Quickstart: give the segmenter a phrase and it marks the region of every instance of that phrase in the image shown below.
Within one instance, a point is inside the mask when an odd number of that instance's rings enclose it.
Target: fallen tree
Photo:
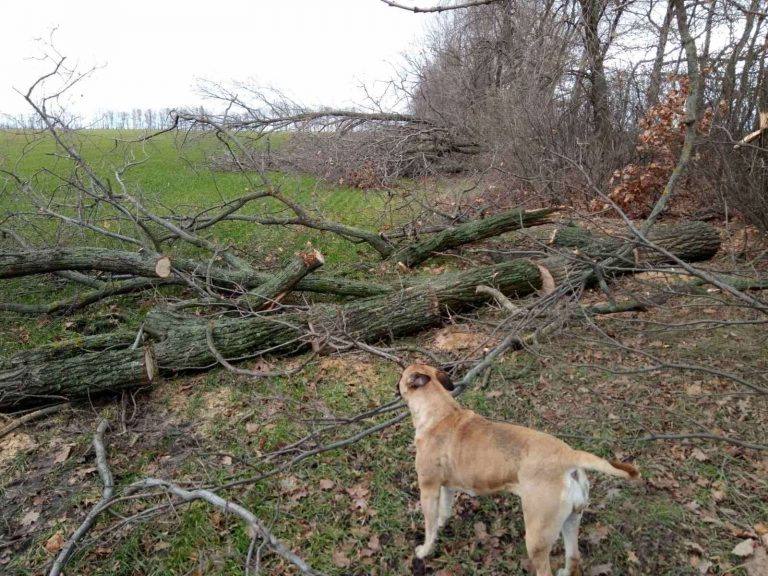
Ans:
[[[357,297],[380,295],[400,288],[375,282],[362,282],[340,276],[325,274],[305,276],[313,267],[301,273],[302,263],[291,262],[282,270],[275,272],[260,271],[246,264],[238,267],[225,267],[219,255],[207,260],[190,258],[143,250],[137,252],[93,247],[61,247],[35,250],[27,247],[23,250],[0,252],[0,279],[51,273],[80,273],[93,272],[130,277],[116,280],[109,276],[106,281],[82,274],[81,283],[87,283],[88,288],[72,297],[43,304],[0,303],[0,309],[27,314],[46,314],[69,313],[112,296],[142,291],[163,286],[188,286],[193,283],[203,290],[211,290],[228,295],[244,296],[243,300],[256,310],[265,304],[253,299],[253,294],[274,292],[273,282],[279,285],[283,278],[299,273],[299,277],[289,287],[294,290]],[[427,239],[395,245],[377,235],[386,248],[381,255],[411,268],[435,254],[510,231],[545,223],[555,209],[521,210],[515,209],[448,228]],[[271,296],[287,291],[285,286]]]
[[[404,288],[342,304],[315,304],[304,310],[258,314],[243,318],[185,316],[164,307],[155,308],[146,317],[143,329],[151,338],[140,348],[136,339],[125,333],[110,334],[22,352],[0,363],[0,408],[37,403],[46,398],[70,399],[149,383],[158,372],[171,375],[181,371],[209,369],[217,364],[217,353],[233,362],[259,354],[290,355],[315,347],[338,347],[354,342],[378,342],[417,332],[443,322],[449,314],[483,304],[491,297],[476,286],[490,286],[506,295],[519,298],[542,288],[551,289],[560,283],[583,284],[599,276],[599,262],[608,256],[627,252],[610,271],[623,272],[639,270],[640,252],[634,244],[597,236],[570,227],[554,237],[553,244],[578,246],[578,253],[555,254],[538,262],[522,259],[449,273]],[[662,230],[654,236],[654,242],[674,254],[684,255],[689,261],[706,260],[714,255],[720,245],[717,231],[706,223],[684,223]],[[660,258],[648,253],[649,262],[660,263]]]

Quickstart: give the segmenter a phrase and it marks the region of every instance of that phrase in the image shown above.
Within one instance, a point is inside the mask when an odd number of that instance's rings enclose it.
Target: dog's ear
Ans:
[[[453,383],[448,373],[442,370],[438,370],[436,374],[436,378],[447,391],[453,391],[454,387]]]
[[[411,388],[419,388],[427,384],[430,380],[430,376],[422,373],[415,373],[411,375],[408,381],[408,386]]]

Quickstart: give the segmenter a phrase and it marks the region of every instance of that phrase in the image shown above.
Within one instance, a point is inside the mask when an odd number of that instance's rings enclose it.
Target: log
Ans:
[[[556,285],[560,285],[567,281],[590,284],[597,280],[596,265],[601,261],[623,253],[627,254],[620,258],[607,270],[601,272],[608,276],[614,276],[637,272],[645,267],[668,263],[671,261],[662,253],[645,247],[635,240],[627,240],[594,233],[581,227],[568,226],[556,230],[550,240],[550,244],[557,247],[572,249],[572,257],[562,256],[554,256],[543,260],[539,263],[550,272]],[[714,227],[705,222],[692,221],[669,225],[658,225],[649,232],[648,239],[667,251],[688,262],[696,262],[711,259],[720,248],[720,235]]]
[[[540,288],[540,277],[536,265],[524,259],[505,263],[446,274],[400,291],[343,304],[317,304],[307,311],[218,320],[212,326],[212,336],[216,347],[225,358],[233,359],[262,350],[272,350],[272,354],[294,354],[308,349],[313,338],[333,337],[373,342],[409,334],[442,323],[450,312],[482,304],[489,297],[475,292],[477,284],[491,285],[505,293],[520,297]],[[19,353],[0,365],[0,409],[38,403],[51,398],[82,398],[100,392],[148,383],[153,375],[148,358],[155,361],[160,372],[171,375],[179,371],[208,369],[218,364],[206,338],[208,321],[194,317],[182,318],[158,307],[145,318],[145,331],[160,341],[146,344],[146,351],[129,349],[129,335],[121,334],[112,341],[109,335],[44,347]],[[103,352],[91,351],[95,347],[102,348]]]
[[[108,286],[102,285],[96,289],[83,295],[80,300],[59,301],[50,305],[32,306],[0,303],[0,309],[33,314],[44,312],[49,308],[50,313],[68,309],[73,303],[77,309],[82,307],[81,301],[91,303],[111,295],[130,292],[153,286],[159,282],[163,284],[187,285],[184,280],[172,273],[171,267],[210,281],[221,290],[252,289],[273,279],[273,274],[263,271],[234,270],[187,258],[179,258],[128,251],[86,247],[62,248],[0,253],[0,279],[65,271],[96,271],[137,276],[156,280],[155,284],[143,283],[138,279]],[[301,279],[295,287],[296,290],[347,296],[363,297],[381,294],[394,290],[393,286],[370,282],[363,282],[330,275],[317,275]]]
[[[686,262],[692,262],[708,260],[716,254],[720,246],[720,236],[717,230],[707,222],[691,221],[674,224],[657,225],[648,233],[648,239]],[[559,247],[577,248],[578,252],[594,260],[604,259],[619,252],[621,247],[627,244],[626,240],[593,233],[583,228],[575,226],[568,226],[556,230],[549,244]],[[636,240],[629,240],[629,245],[636,250],[635,254],[625,259],[632,267],[641,264],[656,265],[670,262],[668,258],[660,252],[646,248]]]
[[[0,279],[9,278],[67,270],[72,271],[100,271],[121,274],[126,274],[154,278],[168,278],[172,266],[191,272],[206,265],[188,259],[172,260],[169,256],[163,255],[88,247],[60,247],[56,248],[0,253]]]
[[[239,302],[252,310],[259,310],[268,305],[274,304],[278,302],[297,285],[299,281],[311,272],[324,264],[324,259],[321,253],[315,249],[307,252],[301,252],[282,269],[277,272],[270,278],[245,295]]]
[[[206,335],[210,329],[212,343],[222,356],[233,362],[258,352],[270,351],[273,355],[290,355],[306,350],[314,343],[345,341],[378,342],[414,333],[443,323],[450,313],[481,305],[490,298],[487,293],[475,291],[478,285],[490,286],[508,296],[520,297],[545,288],[545,280],[555,285],[572,280],[583,282],[594,275],[594,260],[609,256],[625,246],[622,242],[570,228],[555,243],[579,244],[579,257],[556,255],[537,262],[521,259],[444,274],[397,291],[340,304],[317,304],[304,311],[275,314],[266,313],[245,318],[223,318],[211,323],[203,318],[182,316],[162,308],[153,309],[145,318],[144,329],[154,340],[146,345],[148,352],[130,349],[126,335],[114,338],[104,335],[78,343],[64,343],[20,353],[0,365],[0,408],[40,402],[40,397],[74,399],[98,392],[141,384],[151,380],[153,358],[160,373],[171,375],[181,371],[209,369],[218,363]],[[653,240],[676,254],[699,260],[713,255],[719,239],[715,230],[707,224],[691,223],[654,233]],[[626,271],[636,270],[634,255],[627,257]],[[644,256],[653,262],[656,257],[649,253]],[[105,352],[91,351],[99,347]]]
[[[117,332],[51,344],[16,354],[8,360],[0,361],[0,407],[7,409],[72,398],[85,398],[109,391],[118,391],[125,388],[151,383],[156,373],[155,365],[151,346],[135,349],[131,348],[136,335],[128,332]]]
[[[445,230],[434,235],[428,239],[399,249],[390,257],[393,261],[401,263],[409,268],[416,266],[437,253],[456,248],[462,245],[486,239],[506,232],[544,223],[555,210],[548,208],[528,211],[522,210],[510,210],[483,219],[475,220]]]

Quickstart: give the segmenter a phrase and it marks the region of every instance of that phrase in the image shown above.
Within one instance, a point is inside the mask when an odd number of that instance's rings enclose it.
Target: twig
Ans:
[[[70,404],[66,402],[46,407],[29,413],[14,420],[0,430],[0,438],[2,438],[17,428],[29,422],[57,412],[66,407],[70,406]]]
[[[102,497],[90,511],[82,523],[62,548],[55,560],[49,572],[49,576],[60,576],[65,565],[72,555],[79,540],[90,530],[99,514],[111,505],[114,491],[114,484],[112,475],[108,465],[103,439],[109,422],[103,418],[99,423],[93,439],[93,446],[96,456],[97,468],[103,483]]]
[[[500,2],[502,0],[477,0],[459,4],[441,6],[423,7],[405,5],[393,0],[379,0],[390,7],[398,8],[416,13],[438,13],[448,11],[481,6]]]
[[[492,297],[505,309],[511,313],[516,315],[525,312],[522,308],[514,305],[503,293],[496,289],[485,285],[478,285],[476,288],[476,293],[488,295]]]
[[[147,478],[132,485],[130,489],[153,488],[162,488],[186,502],[202,500],[220,509],[227,514],[234,514],[246,522],[252,537],[259,536],[279,555],[294,565],[304,574],[315,576],[323,576],[323,573],[314,569],[301,558],[290,550],[269,531],[254,514],[238,504],[223,498],[208,490],[198,489],[189,491],[163,480],[151,478]]]
[[[728,443],[750,449],[762,451],[768,451],[768,446],[759,444],[755,444],[732,438],[708,433],[692,433],[688,434],[652,435],[637,439],[636,442],[643,442],[667,440],[702,439]]]

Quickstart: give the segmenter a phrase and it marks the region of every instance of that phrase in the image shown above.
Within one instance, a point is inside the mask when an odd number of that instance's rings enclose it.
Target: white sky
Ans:
[[[254,79],[258,85],[279,88],[302,103],[340,106],[363,100],[359,85],[392,78],[392,65],[399,63],[402,53],[414,50],[432,16],[414,14],[386,6],[377,0],[133,0],[121,2],[110,0],[7,0],[2,7],[4,25],[0,40],[0,113],[13,114],[30,112],[14,88],[23,89],[46,68],[30,58],[40,56],[43,48],[37,38],[48,38],[52,28],[58,27],[54,37],[56,49],[83,70],[95,65],[104,66],[72,93],[72,107],[87,118],[101,111],[182,106],[202,103],[195,89],[199,79],[225,82]]]

